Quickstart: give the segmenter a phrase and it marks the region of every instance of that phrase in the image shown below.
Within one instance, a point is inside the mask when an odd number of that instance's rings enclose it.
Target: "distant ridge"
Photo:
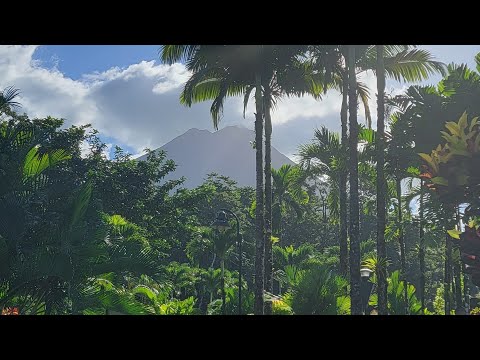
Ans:
[[[158,149],[166,151],[168,159],[173,159],[177,165],[177,169],[173,174],[169,174],[166,179],[177,179],[183,176],[187,179],[183,185],[188,188],[194,188],[201,184],[209,173],[213,172],[227,176],[236,181],[239,186],[255,186],[255,151],[252,146],[255,136],[254,131],[246,128],[235,126],[229,126],[215,132],[194,128],[190,129]],[[290,159],[272,147],[272,167],[277,168],[284,164],[295,164]],[[147,155],[142,155],[138,160],[144,160]]]

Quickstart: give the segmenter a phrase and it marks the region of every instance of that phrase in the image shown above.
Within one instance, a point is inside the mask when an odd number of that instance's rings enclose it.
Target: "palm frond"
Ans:
[[[413,49],[411,50],[405,50],[397,53],[390,57],[386,57],[384,61],[385,65],[385,71],[388,76],[393,78],[398,81],[402,81],[413,82],[425,80],[431,75],[439,72],[442,76],[446,74],[446,66],[442,62],[434,61],[432,56],[428,51],[421,49]]]
[[[7,106],[15,107],[19,107],[20,103],[14,100],[20,95],[20,94],[19,90],[12,87],[8,87],[1,92],[0,93],[0,111],[4,109]]]

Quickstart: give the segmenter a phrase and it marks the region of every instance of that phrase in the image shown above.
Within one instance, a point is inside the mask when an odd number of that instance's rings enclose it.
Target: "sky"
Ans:
[[[182,64],[163,65],[158,57],[159,45],[75,45],[9,46],[1,45],[0,50],[0,89],[11,85],[20,90],[21,111],[32,117],[52,116],[65,119],[66,126],[90,123],[99,132],[102,139],[111,150],[115,144],[135,155],[141,154],[145,148],[156,149],[192,127],[214,131],[207,103],[196,104],[189,108],[180,104],[178,99],[183,84],[190,76]],[[331,92],[319,102],[310,97],[285,99],[280,102],[272,117],[273,125],[272,143],[277,149],[293,159],[298,145],[310,141],[315,128],[324,125],[335,131],[340,131],[339,118],[341,99],[338,93]],[[440,61],[447,63],[465,63],[474,68],[474,57],[480,50],[480,45],[426,45],[420,47],[428,50]],[[226,102],[220,127],[236,125],[253,129],[255,102],[251,101],[244,119],[242,98],[233,98]],[[393,94],[401,93],[409,85],[388,81],[386,89]],[[367,74],[363,80],[372,89],[377,88],[374,74]],[[370,105],[375,126],[375,90],[371,91]],[[424,84],[436,84],[440,76],[433,76]],[[361,110],[359,122],[365,122]]]

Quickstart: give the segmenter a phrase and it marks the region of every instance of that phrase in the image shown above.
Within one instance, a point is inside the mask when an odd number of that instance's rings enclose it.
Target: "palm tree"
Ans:
[[[256,105],[255,122],[256,176],[256,193],[255,230],[256,237],[255,280],[255,314],[263,314],[264,266],[264,217],[263,160],[263,145],[262,147],[264,107],[262,88],[261,58],[259,54],[263,46],[241,46],[227,45],[223,46],[195,45],[164,45],[161,50],[161,56],[163,61],[171,64],[178,61],[185,60],[187,69],[193,73],[185,85],[180,98],[181,102],[188,106],[201,101],[212,100],[211,113],[215,129],[217,129],[223,110],[223,105],[227,96],[243,95],[249,90],[255,89],[255,101]]]
[[[256,251],[255,268],[255,299],[254,310],[255,314],[264,314],[264,298],[263,300],[265,266],[264,261],[265,248],[264,229],[264,205],[263,172],[262,146],[263,117],[262,79],[260,72],[255,71],[255,101],[256,105],[255,124],[256,163],[256,200],[255,223],[256,242],[255,247]]]
[[[279,284],[279,294],[282,295],[282,282],[292,286],[296,281],[300,270],[308,259],[311,258],[314,252],[314,247],[310,244],[303,244],[296,248],[292,245],[282,247],[277,245],[273,246],[273,254],[276,273]]]
[[[306,269],[299,272],[297,281],[293,285],[291,291],[291,296],[287,297],[288,302],[295,314],[304,315],[336,315],[338,311],[339,298],[345,298],[347,286],[348,282],[343,277],[335,275],[330,267],[322,263],[315,261],[308,264]]]
[[[415,294],[416,290],[414,286],[400,279],[400,273],[398,270],[393,272],[388,280],[388,286],[387,290],[388,298],[388,314],[395,315],[400,315],[405,314],[403,293],[405,292],[404,288],[406,288],[408,299],[408,313],[412,315],[421,315],[422,313],[421,304]],[[373,294],[370,299],[370,304],[374,306],[378,304],[378,298],[377,294]]]
[[[424,226],[424,181],[425,180],[421,179],[420,187],[419,212],[419,261],[420,270],[419,287],[420,285],[419,293],[422,309],[422,313],[425,308],[425,249]]]
[[[339,198],[341,198],[341,187],[339,186],[344,171],[347,167],[347,155],[343,151],[348,147],[341,145],[338,134],[329,131],[326,127],[322,126],[321,128],[315,130],[314,141],[309,144],[304,144],[299,147],[298,155],[300,158],[300,165],[306,172],[310,178],[316,179],[320,176],[325,176],[328,178],[325,183],[328,190],[326,197],[331,218],[333,222],[338,224],[339,210],[342,211],[339,205]],[[370,171],[370,166],[366,163],[374,161],[371,153],[370,148],[365,146],[360,149],[358,155],[363,167],[358,169],[367,176]],[[347,276],[348,266],[348,248],[348,244],[340,240],[340,269],[343,276]],[[374,130],[363,129],[359,133],[359,142],[371,142],[375,135]],[[339,230],[340,234],[342,225],[340,222]]]
[[[346,201],[346,195],[341,191],[343,185],[342,181],[345,170],[347,166],[346,162],[345,145],[340,143],[338,135],[329,131],[326,127],[322,126],[321,129],[316,129],[313,143],[300,146],[298,154],[300,158],[300,164],[312,178],[321,175],[328,175],[328,181],[329,193],[328,195],[330,212],[334,219],[338,216],[338,201],[332,201],[340,198],[340,218],[342,218],[342,213],[345,209],[342,206],[342,201]],[[348,246],[347,242],[343,241],[344,237],[340,236],[340,272],[345,276],[347,275],[348,265]],[[344,224],[340,220],[339,229],[341,235]],[[332,196],[334,193],[339,195]],[[342,200],[343,194],[345,198]]]
[[[398,239],[401,267],[401,278],[406,281],[407,270],[406,265],[406,251],[404,233],[404,224],[403,217],[405,205],[402,198],[402,187],[401,185],[403,180],[412,176],[409,169],[418,164],[418,157],[414,151],[412,138],[406,129],[407,124],[402,114],[396,112],[390,116],[390,132],[384,132],[386,140],[384,150],[385,165],[384,170],[390,179],[394,182],[395,188],[395,193],[396,223],[398,234]],[[408,299],[407,288],[404,287],[405,314],[408,310]]]
[[[222,294],[222,312],[224,316],[226,313],[226,306],[225,283],[225,262],[226,256],[231,247],[233,246],[234,242],[232,239],[235,239],[232,228],[224,232],[220,232],[216,231],[216,234],[212,234],[212,238],[214,246],[215,255],[219,259],[220,263],[221,274],[220,279],[220,283]]]
[[[1,92],[0,93],[0,112],[5,112],[10,106],[14,107],[18,107],[20,104],[16,101],[15,100],[19,95],[20,94],[19,90],[12,87],[8,87]]]
[[[411,45],[384,45],[384,67],[386,75],[397,80],[418,81],[425,79],[430,74],[443,70],[443,64],[433,61],[431,55],[425,50],[414,49]],[[341,120],[343,153],[347,154],[348,86],[348,75],[347,70],[348,46],[329,45],[313,46],[312,50],[320,67],[326,69],[326,77],[325,86],[336,89],[342,93],[342,103],[340,116]],[[371,128],[371,117],[368,103],[369,97],[369,91],[365,84],[358,80],[359,75],[368,71],[376,72],[377,64],[376,45],[369,45],[365,47],[359,47],[360,53],[356,53],[356,68],[358,100],[363,104],[367,126]],[[340,227],[341,259],[346,259],[348,255],[347,232],[348,223],[347,218],[347,187],[348,167],[340,171],[339,185],[340,189]],[[345,265],[345,260],[340,262]]]
[[[284,96],[301,96],[308,93],[319,99],[323,86],[321,73],[313,71],[308,62],[301,59],[308,47],[301,46],[265,46],[263,53],[263,62],[267,65],[262,72],[263,80],[264,111],[265,121],[265,229],[264,237],[265,255],[265,290],[271,293],[273,284],[272,269],[273,260],[272,253],[272,232],[273,228],[272,219],[273,212],[272,204],[271,142],[272,126],[271,113],[278,99]],[[248,103],[250,92],[253,87],[249,87],[245,95],[244,104],[245,108]],[[265,314],[271,314],[271,302],[266,302],[265,307]]]
[[[305,69],[298,57],[306,46],[245,46],[167,45],[162,47],[162,59],[169,64],[185,59],[187,68],[194,73],[186,84],[181,96],[181,102],[189,106],[194,102],[213,100],[211,110],[215,128],[217,128],[222,114],[225,97],[244,94],[245,106],[247,105],[251,91],[255,90],[256,114],[255,128],[256,168],[257,173],[256,190],[256,269],[255,314],[263,314],[264,265],[265,237],[267,237],[267,291],[271,285],[271,257],[269,231],[264,234],[264,214],[263,166],[262,135],[264,117],[266,122],[266,175],[267,231],[271,226],[271,205],[270,146],[271,125],[270,114],[275,98],[287,94],[319,93],[319,88],[311,75],[305,82],[293,81],[298,74],[306,74]],[[268,109],[268,116],[264,111]]]
[[[304,175],[299,167],[288,164],[284,164],[277,170],[273,168],[271,169],[273,182],[273,200],[274,204],[273,209],[273,233],[281,243],[282,235],[282,220],[283,214],[288,207],[295,212],[297,216],[301,216],[302,210],[301,205],[308,203],[309,197],[307,193],[303,188]]]
[[[400,129],[396,133],[397,141],[400,145],[387,150],[389,159],[392,163],[389,173],[395,172],[395,158],[403,162],[406,157],[401,155],[396,157],[394,155],[404,143],[409,143],[413,145],[412,153],[428,152],[440,142],[440,133],[449,117],[449,113],[446,108],[444,97],[432,87],[426,87],[412,86],[407,89],[405,94],[396,96],[396,97],[388,101],[399,109],[399,113],[394,113],[392,118]],[[425,243],[424,236],[425,182],[421,179],[420,190],[419,227],[419,262],[420,266],[419,293],[422,304],[422,309],[425,309]],[[397,180],[397,194],[401,192],[401,178],[407,173],[401,173],[399,168]],[[401,167],[405,170],[411,163],[405,163]],[[407,135],[408,140],[404,141]],[[403,251],[402,246],[399,250]],[[391,148],[388,144],[387,148]],[[399,237],[399,240],[404,240]]]
[[[376,184],[377,192],[377,256],[381,259],[387,259],[385,240],[386,216],[386,202],[385,198],[386,186],[386,181],[384,173],[384,156],[385,106],[384,100],[385,82],[384,45],[377,45],[377,101],[378,105],[377,122],[376,154],[377,160],[377,180]],[[386,269],[379,266],[376,273],[378,281],[378,310],[380,315],[387,314],[387,288]]]
[[[348,59],[347,63],[348,67],[349,91],[349,126],[350,130],[349,139],[349,158],[350,180],[350,227],[349,231],[350,237],[350,285],[351,311],[352,315],[362,315],[360,291],[360,259],[359,226],[359,203],[358,180],[358,154],[357,150],[358,136],[357,107],[357,87],[355,67],[356,61],[356,50],[354,45],[348,45]]]
[[[446,122],[459,117],[466,110],[473,115],[480,115],[480,108],[477,99],[480,92],[480,75],[463,64],[459,65],[450,64],[447,68],[447,74],[437,87],[429,86],[420,87],[416,86],[409,87],[405,93],[392,99],[392,104],[396,106],[402,114],[402,120],[408,123],[405,127],[413,141],[415,153],[425,153],[436,147],[438,143],[442,142],[441,133]],[[425,183],[421,179],[420,192],[419,237],[420,241],[419,255],[420,271],[420,285],[419,292],[422,303],[422,308],[425,308],[425,250],[424,229],[425,223],[424,210],[426,206],[425,197]],[[449,269],[446,269],[447,278],[445,296],[448,297],[449,281]],[[478,69],[480,69],[480,58],[477,54],[476,60]],[[446,258],[450,258],[450,249],[446,246]],[[449,299],[444,303],[448,305]]]
[[[203,272],[202,276],[206,290],[210,295],[210,304],[213,300],[213,297],[215,293],[216,293],[219,286],[222,286],[222,270],[220,269],[215,269],[211,268]]]

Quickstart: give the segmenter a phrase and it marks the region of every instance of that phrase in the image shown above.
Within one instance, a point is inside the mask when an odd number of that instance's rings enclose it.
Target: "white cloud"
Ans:
[[[83,158],[86,158],[90,153],[91,155],[91,146],[88,141],[83,140],[80,144],[80,150],[81,154],[79,155]],[[110,160],[111,158],[110,154],[113,147],[113,143],[107,143],[106,145],[105,143],[105,148],[103,149],[102,154],[105,158]]]
[[[83,158],[86,158],[91,152],[90,145],[87,140],[86,142],[85,140],[80,143],[80,150],[81,154],[79,155]]]
[[[190,75],[183,65],[177,64],[170,66],[149,61],[143,61],[125,68],[114,67],[102,72],[85,74],[77,81],[66,76],[55,67],[51,69],[43,68],[41,63],[32,59],[37,46],[0,46],[0,86],[4,87],[12,85],[20,89],[22,110],[33,116],[41,117],[49,115],[66,119],[66,125],[91,123],[103,135],[110,137],[121,145],[129,145],[139,154],[145,147],[154,148],[159,147],[192,127],[213,130],[208,103],[195,104],[191,109],[179,104],[179,95],[181,87]],[[321,101],[317,101],[310,97],[284,99],[279,102],[272,119],[274,124],[273,143],[279,150],[290,156],[296,152],[297,145],[310,140],[315,127],[324,125],[339,132],[341,98],[338,93],[331,92]],[[255,101],[250,102],[245,120],[243,116],[243,99],[236,98],[227,100],[221,126],[240,125],[253,128]],[[376,111],[375,77],[369,73],[364,80],[372,90],[370,102],[371,110],[374,120]],[[363,110],[359,110],[359,122],[363,121]]]

